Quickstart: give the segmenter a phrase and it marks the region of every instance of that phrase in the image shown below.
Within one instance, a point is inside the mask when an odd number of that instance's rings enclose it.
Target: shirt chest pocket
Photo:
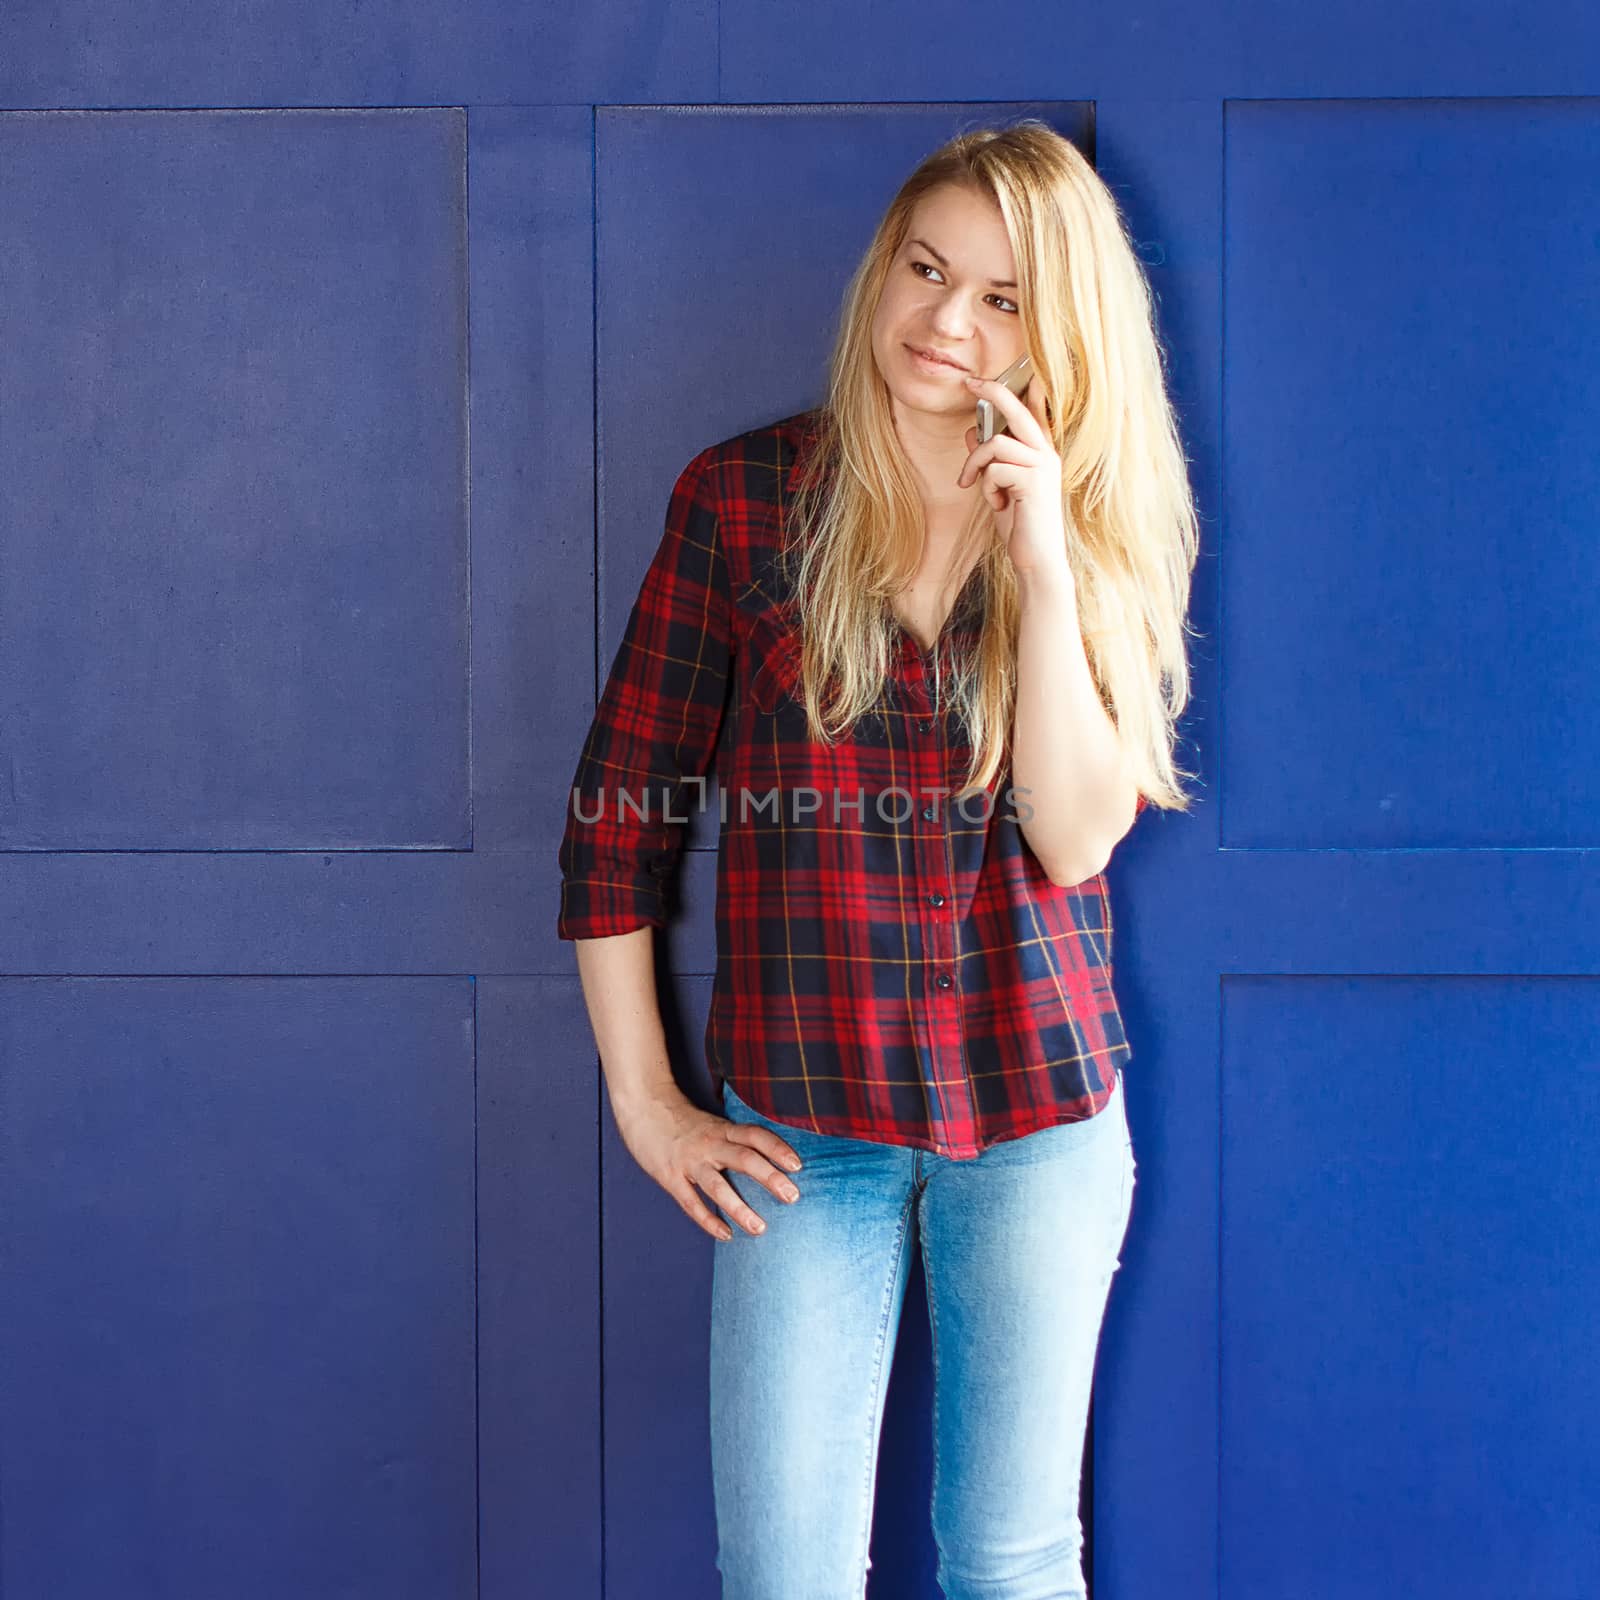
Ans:
[[[811,741],[804,702],[801,666],[802,642],[798,626],[771,612],[757,616],[742,647],[747,653],[746,702],[740,714],[741,737],[735,759],[742,780],[759,794],[778,786],[785,789],[818,784],[830,768],[830,750]]]
[[[741,648],[747,663],[743,743],[752,762],[778,779],[813,782],[819,773],[832,773],[841,761],[863,784],[903,784],[908,753],[894,688],[887,685],[875,708],[869,709],[835,745],[811,740],[803,695],[802,664],[803,640],[798,626],[778,610],[765,610],[752,619]]]
[[[755,710],[765,716],[775,715],[787,700],[799,710],[801,641],[797,628],[764,614],[754,621],[744,647],[750,664],[749,699]]]

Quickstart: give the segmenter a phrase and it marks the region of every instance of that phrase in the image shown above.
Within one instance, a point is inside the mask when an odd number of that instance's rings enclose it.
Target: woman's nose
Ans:
[[[935,312],[933,326],[940,339],[948,344],[964,343],[970,338],[973,327],[973,319],[947,304]]]

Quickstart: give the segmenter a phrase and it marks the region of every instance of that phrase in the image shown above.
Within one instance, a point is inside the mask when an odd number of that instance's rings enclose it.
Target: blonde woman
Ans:
[[[823,405],[704,449],[684,470],[579,761],[561,848],[561,937],[573,939],[617,1126],[635,1160],[715,1239],[709,1393],[722,1600],[864,1594],[882,1409],[913,1248],[922,1254],[935,1349],[933,1527],[947,1600],[1083,1596],[1079,1486],[1088,1403],[1104,1309],[1131,1213],[1135,1165],[1123,1102],[1122,1065],[1131,1056],[1113,989],[1107,862],[1144,804],[1187,810],[1172,747],[1188,689],[1186,609],[1199,532],[1147,287],[1111,194],[1068,140],[1032,120],[961,135],[923,161],[892,201],[849,287]],[[666,922],[664,887],[719,740],[718,953],[705,1050],[722,1114],[701,1109],[673,1082],[653,986],[652,931]],[[1020,400],[993,380],[1026,350],[1035,376]],[[980,444],[974,409],[991,400],[1007,430]]]

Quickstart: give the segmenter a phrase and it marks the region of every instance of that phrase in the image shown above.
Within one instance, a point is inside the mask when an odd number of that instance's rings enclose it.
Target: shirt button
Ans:
[[[933,732],[934,723],[930,720],[920,720],[917,725],[919,732],[926,733]]]
[[[928,895],[928,902],[934,906],[942,906],[945,902],[945,896],[939,892],[933,892]]]
[[[922,815],[925,820],[932,822],[937,821],[937,810],[933,807],[927,807],[922,810]]]
[[[937,986],[943,989],[951,988],[953,980],[948,973],[940,973],[936,979]]]

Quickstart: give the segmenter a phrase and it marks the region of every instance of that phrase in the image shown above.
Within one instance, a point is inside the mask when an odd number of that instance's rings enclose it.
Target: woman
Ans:
[[[849,289],[823,406],[707,448],[685,468],[583,750],[561,848],[561,936],[573,940],[618,1129],[639,1164],[715,1239],[709,1390],[723,1600],[863,1594],[880,1424],[912,1247],[922,1251],[935,1356],[933,1525],[946,1597],[1082,1596],[1079,1480],[1090,1387],[1106,1298],[1129,1221],[1134,1171],[1119,1070],[1130,1054],[1112,987],[1107,859],[1144,804],[1187,810],[1171,748],[1188,692],[1185,617],[1198,528],[1145,283],[1110,193],[1068,140],[1032,120],[958,137],[919,165],[891,204]],[[651,930],[665,924],[664,882],[682,846],[685,792],[707,772],[719,745],[718,964],[705,1050],[725,1116],[701,1110],[673,1082],[654,993]],[[1035,376],[1021,400],[993,380],[1026,350]],[[992,402],[1006,431],[978,442],[977,400]]]

